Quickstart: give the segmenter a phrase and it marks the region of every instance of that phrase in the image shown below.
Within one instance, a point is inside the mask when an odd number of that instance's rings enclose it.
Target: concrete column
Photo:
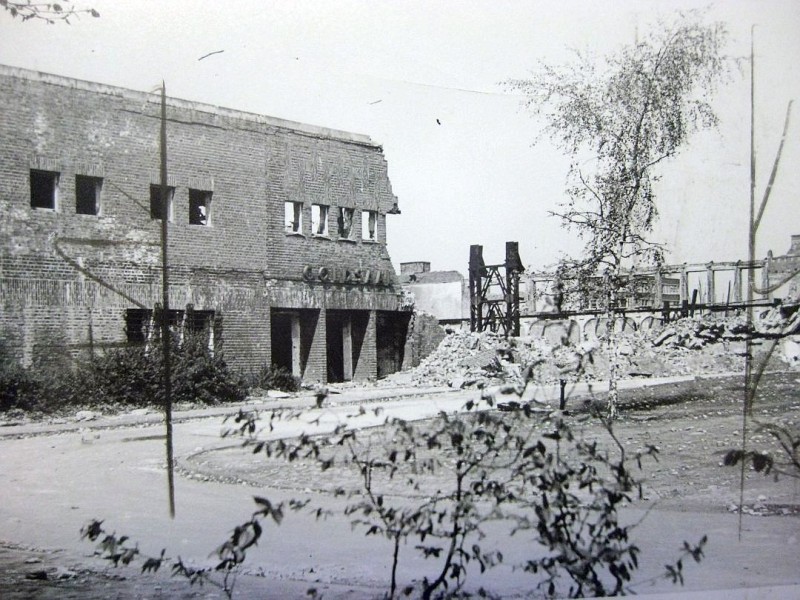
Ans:
[[[688,274],[687,269],[685,263],[680,274],[680,298],[681,302],[687,301],[689,300],[688,281]]]
[[[654,293],[654,307],[661,307],[663,303],[663,279],[661,269],[657,269],[655,273],[654,278],[654,284],[655,288]]]
[[[344,318],[342,323],[343,353],[343,379],[350,382],[353,378],[353,349],[352,326],[352,319],[350,314],[347,314]]]
[[[733,302],[737,303],[742,301],[742,274],[741,261],[737,261],[736,265],[734,269],[733,292]]]
[[[298,377],[302,377],[301,344],[301,323],[299,314],[291,314],[291,346],[292,368],[292,374]]]
[[[715,282],[713,266],[713,261],[707,264],[707,296],[706,303],[711,304],[716,302],[715,291]]]
[[[771,250],[769,250],[766,258],[763,263],[761,288],[768,291],[770,284],[770,273],[772,266],[773,255]],[[773,293],[768,292],[763,295],[765,299],[771,300],[773,297]]]
[[[302,310],[304,324],[303,337],[304,347],[302,351],[306,356],[305,371],[302,378],[308,382],[327,382],[327,337],[326,333],[327,311],[323,310]]]
[[[377,378],[377,312],[373,310],[368,311],[368,319],[359,357],[353,376],[356,381],[374,380]]]

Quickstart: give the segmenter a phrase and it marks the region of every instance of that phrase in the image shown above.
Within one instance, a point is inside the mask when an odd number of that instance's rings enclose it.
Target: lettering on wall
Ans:
[[[313,282],[332,283],[365,286],[383,286],[390,285],[391,281],[390,275],[386,272],[378,269],[332,267],[306,265],[302,272],[303,280],[310,283]]]

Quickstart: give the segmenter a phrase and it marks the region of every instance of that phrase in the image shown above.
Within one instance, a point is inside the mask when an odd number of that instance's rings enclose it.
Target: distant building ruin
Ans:
[[[746,288],[749,270],[754,270],[756,282],[756,301],[768,302],[777,299],[796,302],[800,297],[800,235],[792,235],[789,252],[776,258],[770,251],[766,258],[750,263],[746,261],[664,265],[659,269],[628,270],[622,274],[628,281],[621,292],[618,309],[633,311],[639,309],[653,313],[664,310],[665,305],[678,312],[682,307],[695,305],[734,310],[747,299]],[[469,327],[470,291],[465,284],[465,278],[456,271],[430,271],[430,262],[421,261],[401,264],[401,284],[417,297],[417,307],[436,316],[442,324]],[[554,271],[534,271],[530,269],[519,273],[520,317],[523,321],[523,334],[537,318],[566,311],[571,312],[590,312],[600,310],[600,299],[589,295],[576,302],[559,307]],[[461,300],[460,315],[457,308],[459,293]]]
[[[440,321],[458,323],[464,318],[469,318],[469,295],[464,276],[457,271],[430,271],[431,262],[407,262],[401,264],[400,284],[414,296],[414,309],[437,317]]]

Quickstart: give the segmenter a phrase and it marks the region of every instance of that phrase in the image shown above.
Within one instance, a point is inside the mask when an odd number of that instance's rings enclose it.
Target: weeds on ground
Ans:
[[[263,424],[256,412],[238,412],[229,431],[243,435],[247,447],[272,459],[316,461],[323,472],[332,468],[356,469],[359,484],[351,489],[339,488],[334,493],[349,498],[342,514],[367,536],[382,536],[389,542],[387,559],[391,566],[387,597],[407,595],[430,598],[462,594],[470,570],[484,571],[504,562],[531,573],[545,596],[574,597],[627,593],[633,589],[641,549],[629,540],[634,525],[621,524],[618,510],[641,495],[641,482],[635,474],[648,459],[657,459],[658,449],[652,446],[630,457],[614,435],[612,421],[597,414],[583,414],[580,419],[600,419],[614,445],[608,452],[578,435],[563,413],[544,408],[534,402],[504,402],[499,406],[493,394],[484,393],[480,400],[468,402],[459,415],[440,414],[431,420],[415,423],[387,417],[378,431],[361,429],[359,418],[380,416],[381,407],[369,411],[362,407],[330,435],[305,435],[289,440],[265,440],[263,434],[273,431],[278,421],[298,418],[299,411],[274,411]],[[528,536],[532,556],[511,556],[501,542],[489,542],[483,529],[489,523],[506,525],[512,535]],[[398,566],[409,548],[431,563],[430,573],[415,585],[403,585],[397,578]],[[685,543],[676,560],[665,567],[663,577],[682,584],[685,557],[702,560],[705,536],[696,544]],[[319,508],[311,510],[318,516],[329,513]],[[395,493],[399,481],[407,493]],[[515,392],[522,399],[524,386]]]
[[[233,598],[237,578],[250,548],[257,545],[262,536],[264,519],[271,519],[276,525],[280,525],[284,516],[284,503],[274,504],[267,499],[259,496],[253,496],[258,510],[253,512],[249,520],[235,527],[229,537],[209,555],[217,557],[211,565],[195,566],[179,557],[172,559],[165,556],[167,549],[162,549],[159,556],[146,556],[140,552],[138,542],[132,544],[131,538],[126,535],[117,536],[116,532],[109,533],[104,527],[103,520],[92,519],[80,529],[80,538],[93,542],[98,542],[94,554],[110,562],[115,567],[140,564],[141,573],[156,572],[166,563],[171,562],[171,576],[184,578],[192,585],[212,585],[222,590],[228,598]],[[299,510],[305,504],[292,501],[288,506],[294,510]]]
[[[245,377],[246,384],[250,389],[273,390],[278,390],[286,392],[294,392],[299,390],[301,385],[301,379],[292,374],[290,370],[284,367],[273,365],[264,365],[257,371],[248,373]]]
[[[69,407],[101,407],[110,405],[128,408],[164,406],[162,381],[163,365],[162,349],[158,344],[152,347],[138,346],[111,350],[90,360],[76,361],[72,367],[44,367],[36,370],[24,369],[11,361],[0,361],[0,412],[15,410],[45,413],[54,413]],[[172,402],[196,402],[207,404],[243,401],[247,393],[247,385],[243,378],[229,368],[221,352],[212,353],[202,339],[186,336],[182,344],[174,343],[172,350]]]

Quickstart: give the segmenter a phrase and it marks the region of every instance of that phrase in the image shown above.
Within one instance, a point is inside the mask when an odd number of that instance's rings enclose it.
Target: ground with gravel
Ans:
[[[735,511],[740,499],[739,468],[722,466],[726,451],[741,447],[742,431],[743,376],[729,374],[743,370],[745,344],[733,335],[681,322],[673,327],[674,333],[654,345],[654,337],[631,333],[623,338],[624,375],[639,382],[621,393],[620,418],[614,425],[615,435],[632,452],[652,444],[660,448],[659,462],[646,464],[643,474],[645,498],[640,507],[698,515],[720,515]],[[518,379],[520,365],[535,358],[547,358],[538,376],[555,382],[589,352],[595,356],[583,375],[590,380],[602,381],[607,364],[598,345],[560,345],[522,339],[509,344],[496,335],[460,333],[449,334],[437,351],[416,369],[368,386],[371,401],[379,397],[381,389],[399,385],[450,386],[481,393],[480,388]],[[225,594],[215,587],[191,587],[164,571],[140,575],[134,570],[98,569],[62,554],[3,541],[0,532],[0,598],[222,598]],[[196,451],[179,459],[179,477],[196,482],[225,482],[276,490],[287,496],[312,494],[323,500],[341,488],[358,488],[359,474],[343,465],[321,472],[317,463],[309,460],[289,462],[254,454],[233,438],[227,447]],[[750,468],[745,470],[744,507],[746,515],[755,516],[781,532],[781,541],[767,539],[765,548],[784,548],[795,557],[800,539],[800,485],[795,477],[758,474]],[[800,428],[800,374],[776,352],[770,359],[747,430],[748,447],[780,456],[775,440],[759,428],[759,423],[777,423],[797,433]],[[83,427],[90,437],[101,412],[114,419],[113,411],[97,411],[94,406],[94,415],[61,415],[52,425],[67,431]],[[592,403],[603,404],[603,394],[568,398],[567,408],[578,422]],[[309,587],[308,582],[284,579],[269,597],[303,597]],[[690,375],[689,380],[660,386],[648,385],[649,378],[664,375]],[[754,570],[769,571],[769,551],[748,556]],[[580,426],[581,435],[603,439],[602,427],[590,421]],[[240,598],[265,588],[252,577],[241,588]],[[142,410],[140,414],[123,416],[122,423],[153,417],[152,411]],[[379,445],[386,431],[378,428],[363,438]],[[329,590],[326,597],[348,597],[351,591],[346,580],[337,593]],[[6,424],[39,422],[28,415],[14,415]],[[762,358],[770,343],[759,339],[753,349]],[[399,497],[410,493],[400,484],[385,491]],[[339,387],[344,393],[358,388],[349,383]]]

